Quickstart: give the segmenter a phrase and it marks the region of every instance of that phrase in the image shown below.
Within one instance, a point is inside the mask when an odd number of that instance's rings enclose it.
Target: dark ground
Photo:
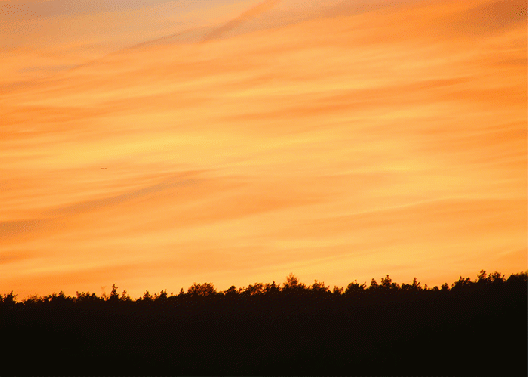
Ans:
[[[527,281],[525,273],[501,279],[482,278],[478,281],[461,280],[442,290],[425,290],[418,286],[392,284],[385,279],[379,287],[349,286],[346,292],[331,291],[323,285],[306,287],[294,280],[283,286],[257,285],[227,293],[217,293],[210,284],[196,284],[186,293],[169,297],[163,292],[134,301],[113,291],[109,298],[80,293],[75,299],[61,294],[15,302],[11,295],[4,295],[0,304],[0,330],[7,349],[2,352],[2,375],[333,375],[490,375],[494,376],[527,375]]]

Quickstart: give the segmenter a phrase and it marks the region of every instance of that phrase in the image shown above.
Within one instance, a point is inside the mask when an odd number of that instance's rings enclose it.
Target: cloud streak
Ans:
[[[210,32],[203,38],[203,42],[220,38],[221,36],[238,27],[244,23],[249,21],[257,17],[271,9],[275,6],[280,3],[281,0],[265,0],[256,6],[249,9],[244,12],[237,17],[231,20],[220,27],[215,29]]]

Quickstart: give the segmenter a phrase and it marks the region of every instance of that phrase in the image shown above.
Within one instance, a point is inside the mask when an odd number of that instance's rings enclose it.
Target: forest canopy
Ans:
[[[496,270],[489,274],[485,270],[481,270],[474,279],[460,276],[459,280],[449,284],[445,283],[440,286],[442,287],[423,285],[415,277],[412,283],[396,283],[387,275],[377,280],[373,277],[369,284],[364,283],[360,284],[356,280],[343,287],[334,286],[331,288],[324,283],[316,280],[309,285],[300,282],[292,272],[282,284],[273,283],[256,283],[243,287],[232,286],[228,289],[219,292],[212,283],[194,283],[185,292],[182,287],[178,294],[172,293],[168,294],[166,289],[156,293],[152,293],[147,290],[144,295],[135,299],[131,298],[126,290],[118,291],[119,287],[114,284],[110,293],[98,296],[94,293],[77,291],[75,296],[68,296],[62,291],[43,296],[34,295],[26,298],[21,301],[17,301],[18,295],[13,292],[0,294],[0,303],[4,306],[17,303],[30,305],[38,303],[65,301],[76,303],[93,302],[127,303],[134,302],[176,302],[180,299],[218,298],[223,297],[229,298],[238,297],[261,296],[278,294],[290,296],[294,294],[306,296],[315,296],[326,295],[351,297],[359,294],[394,293],[430,291],[440,291],[464,292],[501,287],[505,284],[512,285],[527,281],[528,270],[514,274],[507,277]]]
[[[43,296],[35,296],[19,301],[13,292],[0,295],[0,331],[10,344],[3,357],[18,368],[11,373],[18,375],[162,374],[179,375],[258,375],[266,374],[369,375],[527,375],[527,270],[507,277],[498,272],[488,273],[482,271],[473,279],[461,277],[453,283],[431,288],[416,279],[408,283],[397,284],[387,275],[378,280],[373,278],[369,285],[353,281],[345,287],[331,287],[318,280],[307,286],[291,273],[282,283],[257,283],[218,291],[212,283],[196,283],[175,295],[164,290],[134,299],[114,284],[110,293],[101,296],[88,292],[78,292],[72,297],[61,292]]]

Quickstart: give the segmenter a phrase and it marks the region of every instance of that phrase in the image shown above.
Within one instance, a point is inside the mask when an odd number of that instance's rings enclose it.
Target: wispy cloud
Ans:
[[[272,8],[282,0],[265,0],[256,6],[249,9],[244,12],[237,17],[231,20],[220,27],[216,28],[207,34],[202,40],[205,41],[216,39],[220,37],[224,34],[236,28],[242,24],[258,16]]]

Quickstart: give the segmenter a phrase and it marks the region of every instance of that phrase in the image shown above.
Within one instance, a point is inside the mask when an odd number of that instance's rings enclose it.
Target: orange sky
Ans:
[[[45,0],[3,1],[0,9],[0,293],[14,291],[22,299],[31,294],[84,291],[109,293],[113,282],[136,298],[146,290],[176,292],[197,282],[212,282],[219,289],[259,282],[283,281],[290,272],[309,285],[314,279],[342,287],[356,279],[361,283],[390,274],[395,282],[411,282],[414,276],[430,286],[456,281],[460,275],[474,277],[480,269],[512,273],[527,269],[527,38],[525,1],[450,0],[400,1],[278,0],[168,1]]]

